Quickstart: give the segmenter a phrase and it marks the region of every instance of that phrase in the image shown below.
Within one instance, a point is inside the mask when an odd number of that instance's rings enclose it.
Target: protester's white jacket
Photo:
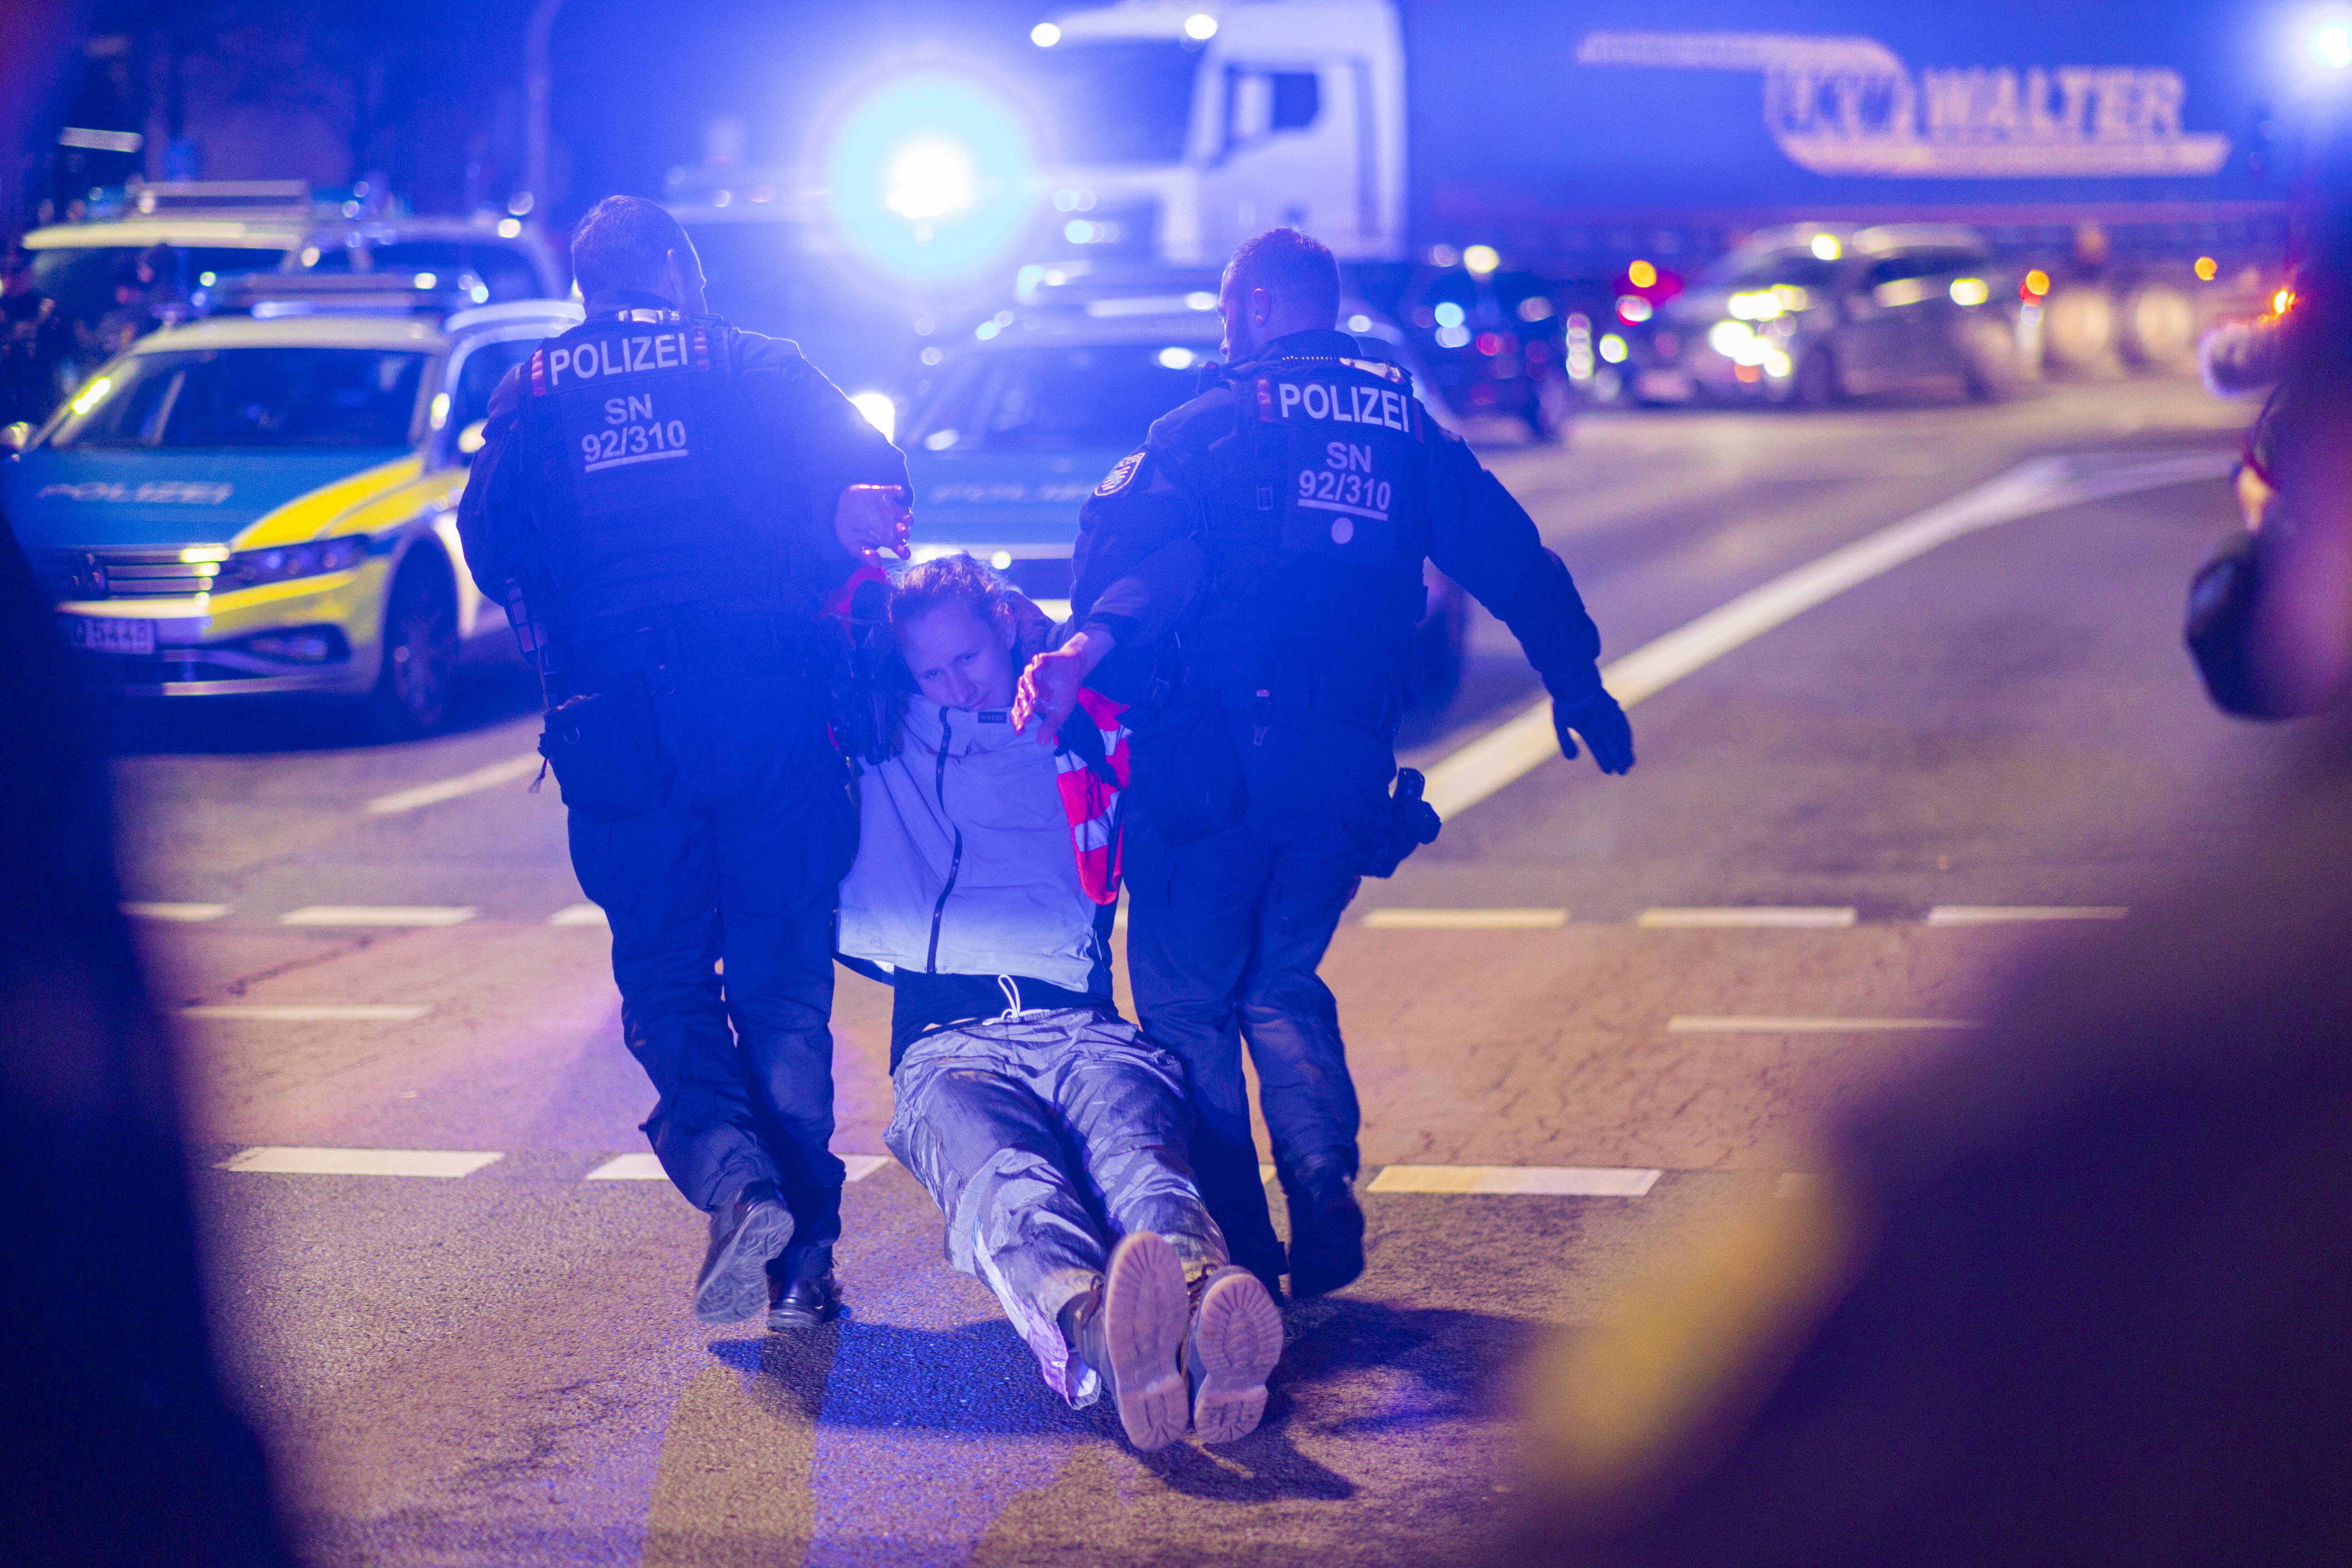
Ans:
[[[1016,733],[1005,711],[957,711],[910,697],[898,756],[859,769],[861,840],[855,865],[841,887],[839,947],[845,953],[888,967],[948,973],[1023,975],[1080,992],[1087,989],[1097,961],[1097,906],[1082,885],[1053,745],[1040,743],[1035,726]]]

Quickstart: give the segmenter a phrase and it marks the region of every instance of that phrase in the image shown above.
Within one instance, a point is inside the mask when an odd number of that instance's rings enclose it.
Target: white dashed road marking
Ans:
[[[637,1152],[616,1156],[589,1173],[584,1179],[591,1181],[659,1181],[667,1179],[656,1155],[650,1152]],[[892,1162],[888,1156],[866,1154],[845,1154],[840,1156],[845,1168],[845,1180],[852,1183],[861,1181]]]
[[[1634,923],[1643,928],[1726,928],[1743,927],[1803,929],[1849,927],[1856,923],[1857,910],[1849,907],[1764,907],[1654,908],[1642,911]]]
[[[1359,923],[1370,929],[1414,930],[1523,929],[1555,929],[1566,926],[1570,912],[1564,909],[1526,908],[1467,909],[1464,910],[1386,908],[1369,910]]]
[[[278,923],[290,926],[352,926],[447,927],[465,923],[474,919],[478,910],[473,906],[349,906],[312,905],[280,915]]]
[[[1670,1033],[1704,1034],[1766,1034],[1858,1033],[1898,1031],[1969,1030],[1984,1027],[1980,1023],[1966,1020],[1925,1018],[1715,1016],[1676,1016],[1670,1018],[1667,1026]]]
[[[1646,1195],[1663,1173],[1659,1169],[1639,1168],[1466,1166],[1396,1164],[1385,1167],[1367,1186],[1370,1193],[1518,1194],[1636,1197]]]
[[[219,1170],[250,1173],[422,1177],[449,1179],[465,1177],[503,1158],[502,1152],[264,1146],[246,1149],[219,1164]]]
[[[1925,922],[1934,927],[2030,921],[2084,920],[2116,920],[2126,918],[2128,911],[2122,906],[2000,906],[1943,905],[1930,909]]]
[[[228,904],[177,902],[128,901],[120,906],[121,912],[130,918],[186,923],[203,922],[219,919],[232,911]]]
[[[1601,670],[1605,687],[1629,708],[1813,607],[1951,541],[1996,525],[2089,501],[2224,475],[2231,469],[2235,454],[2215,449],[2076,476],[2064,458],[2034,458],[1979,487],[1790,571],[1624,656]],[[1498,792],[1559,752],[1546,698],[1426,768],[1425,797],[1442,817],[1451,817]]]
[[[601,907],[593,903],[578,903],[564,907],[550,918],[550,924],[559,926],[579,926],[605,927],[609,925],[608,916]]]
[[[184,1007],[179,1012],[182,1017],[281,1022],[409,1022],[425,1016],[432,1010],[429,1005],[202,1005]]]
[[[399,814],[516,782],[533,775],[542,764],[542,758],[535,752],[488,765],[455,777],[382,795],[367,801],[364,810],[373,816]]]

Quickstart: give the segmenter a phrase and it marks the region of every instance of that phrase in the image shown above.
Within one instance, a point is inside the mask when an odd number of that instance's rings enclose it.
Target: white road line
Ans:
[[[1566,925],[1570,914],[1566,909],[1528,908],[1463,909],[1427,909],[1385,908],[1367,911],[1359,923],[1365,928],[1396,930],[1559,929]]]
[[[1953,926],[2029,921],[2086,920],[2117,920],[2126,918],[2128,912],[2126,907],[2107,906],[1999,906],[1940,905],[1930,909],[1925,923],[1933,926]]]
[[[306,906],[279,916],[278,923],[290,926],[357,926],[449,927],[473,921],[478,910],[475,906]]]
[[[1971,1030],[1983,1027],[1982,1023],[1968,1020],[1922,1018],[1721,1016],[1675,1016],[1667,1021],[1669,1033],[1699,1034],[1769,1034],[1860,1033],[1896,1031]]]
[[[370,815],[397,815],[533,776],[543,763],[536,752],[485,766],[455,777],[388,794],[367,801],[364,809]]]
[[[557,926],[583,926],[604,927],[609,925],[608,916],[601,907],[593,903],[576,903],[562,909],[550,918],[550,924]]]
[[[142,901],[125,901],[119,906],[122,913],[129,918],[177,922],[203,922],[218,919],[231,912],[231,906],[226,904]]]
[[[1643,910],[1633,923],[1643,928],[1718,928],[1748,927],[1811,929],[1852,927],[1856,921],[1857,910],[1850,907],[1815,907],[1764,906],[1759,907],[1655,908]]]
[[[422,1018],[432,1011],[430,1005],[190,1005],[180,1010],[182,1017],[278,1022],[407,1022]]]
[[[449,1179],[464,1177],[503,1158],[501,1152],[297,1147],[256,1147],[244,1150],[218,1165],[220,1170],[249,1173],[425,1177]]]
[[[656,1155],[649,1152],[618,1155],[588,1173],[584,1181],[659,1181],[667,1179]],[[892,1162],[888,1156],[864,1154],[849,1154],[840,1156],[845,1168],[845,1180],[852,1183],[861,1181]]]
[[[1367,1186],[1370,1193],[1521,1194],[1636,1197],[1646,1195],[1663,1173],[1658,1169],[1636,1168],[1451,1166],[1389,1164]]]
[[[666,1180],[666,1174],[656,1156],[649,1152],[618,1155],[592,1171],[583,1179],[590,1181]]]
[[[1996,479],[1771,580],[1612,662],[1601,671],[1605,686],[1629,708],[1802,613],[1953,540],[1997,525],[2097,500],[2225,475],[2235,456],[2219,449],[2076,475],[2066,458],[2034,458]],[[1559,753],[1547,698],[1462,746],[1426,769],[1425,797],[1443,817],[1451,817],[1490,796]]]

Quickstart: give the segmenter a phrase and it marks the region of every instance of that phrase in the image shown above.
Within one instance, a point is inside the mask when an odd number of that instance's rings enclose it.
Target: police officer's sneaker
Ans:
[[[832,1263],[832,1247],[815,1245],[796,1256],[789,1247],[777,1263],[768,1267],[768,1330],[779,1332],[816,1328],[840,1315],[842,1297]]]
[[[1349,1174],[1337,1166],[1322,1166],[1301,1172],[1295,1184],[1286,1184],[1291,1234],[1289,1251],[1291,1294],[1295,1300],[1308,1300],[1338,1290],[1360,1278],[1365,1268],[1363,1243],[1365,1219]]]
[[[711,1325],[747,1321],[760,1313],[767,1300],[767,1265],[789,1245],[794,1223],[774,1184],[764,1180],[749,1183],[731,1199],[722,1203],[710,1216],[710,1240],[695,1289],[694,1307],[698,1319]]]
[[[1188,1325],[1190,1299],[1181,1263],[1168,1240],[1155,1233],[1140,1232],[1123,1237],[1112,1252],[1099,1292],[1074,1302],[1067,1332],[1081,1359],[1103,1378],[1129,1442],[1139,1451],[1157,1450],[1182,1437],[1190,1416],[1185,1374],[1180,1363]]]
[[[1186,1347],[1185,1364],[1192,1383],[1192,1423],[1195,1434],[1202,1443],[1224,1443],[1247,1436],[1261,1422],[1268,1397],[1266,1382],[1283,1350],[1284,1328],[1280,1311],[1262,1282],[1247,1269],[1229,1265],[1215,1269],[1199,1283]]]

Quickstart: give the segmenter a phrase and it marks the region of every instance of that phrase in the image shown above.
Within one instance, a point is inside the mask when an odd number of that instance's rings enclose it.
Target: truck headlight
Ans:
[[[369,541],[362,535],[235,552],[225,564],[215,583],[215,591],[326,574],[352,569],[362,563],[370,553]]]

